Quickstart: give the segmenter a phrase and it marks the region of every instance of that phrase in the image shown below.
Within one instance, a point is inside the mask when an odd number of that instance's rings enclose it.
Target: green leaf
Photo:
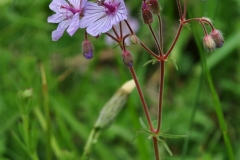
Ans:
[[[176,69],[177,71],[178,69],[178,67],[175,60],[173,58],[169,57],[169,58],[173,63]]]
[[[185,135],[179,135],[165,134],[161,134],[160,137],[169,138],[183,138],[187,136]]]
[[[166,142],[162,140],[159,138],[157,138],[160,143],[161,144],[162,144],[169,154],[172,156],[172,153]]]
[[[139,119],[141,126],[143,129],[147,129],[147,127],[143,121],[141,117]]]
[[[146,132],[140,131],[132,138],[131,142],[132,142],[140,135]]]
[[[158,61],[154,58],[150,60],[143,64],[145,65],[142,66],[145,66],[151,63],[152,63],[153,66],[154,64]]]

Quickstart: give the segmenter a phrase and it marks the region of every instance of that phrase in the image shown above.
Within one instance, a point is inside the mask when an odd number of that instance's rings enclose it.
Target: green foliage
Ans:
[[[0,159],[22,160],[33,159],[45,159],[49,157],[53,159],[65,160],[80,159],[84,150],[84,146],[101,109],[122,83],[131,78],[127,68],[122,64],[120,50],[107,45],[103,36],[97,39],[90,38],[95,48],[94,59],[89,61],[84,59],[80,49],[84,33],[81,29],[72,38],[65,33],[56,43],[51,40],[51,32],[56,29],[57,24],[47,24],[47,17],[54,13],[48,8],[50,1],[45,0],[25,1],[15,0],[0,0],[0,7],[0,155]],[[191,29],[183,28],[180,38],[171,54],[171,58],[175,60],[178,66],[178,70],[175,69],[174,63],[167,63],[166,70],[165,87],[162,128],[169,128],[168,132],[177,135],[187,135],[187,138],[169,139],[169,135],[163,134],[161,138],[162,142],[168,150],[172,152],[173,156],[169,156],[163,146],[160,145],[160,154],[163,159],[183,159],[226,160],[228,156],[215,111],[213,102],[208,85],[203,79],[200,83],[202,69],[199,51]],[[228,128],[229,139],[232,143],[236,159],[240,159],[239,139],[240,131],[239,125],[240,119],[239,101],[240,91],[239,87],[240,81],[240,48],[239,43],[240,29],[239,10],[240,4],[239,0],[220,1],[216,0],[208,1],[190,1],[188,9],[192,12],[195,17],[207,17],[213,20],[215,27],[223,32],[225,39],[225,46],[206,55],[207,63],[211,73],[213,83],[218,94]],[[138,118],[144,116],[136,89],[130,96],[127,103],[113,125],[100,136],[91,154],[91,160],[103,160],[107,158],[111,160],[126,160],[135,159],[139,160],[154,159],[153,153],[152,142],[147,139],[148,134],[141,134],[133,142],[134,135],[142,128]],[[133,53],[137,75],[149,105],[152,120],[156,119],[158,80],[155,76],[158,72],[158,65],[147,65],[143,67],[143,63],[154,61],[140,46],[136,45],[127,48]],[[175,34],[179,19],[175,1],[163,0],[161,2],[164,27],[164,52],[168,49]],[[150,38],[150,33],[140,21],[140,27],[137,35],[141,41],[154,51],[156,47]],[[139,18],[139,6],[142,1],[126,1],[132,16]],[[40,69],[41,63],[44,67],[47,83],[47,91],[45,94],[42,86],[42,77]],[[198,28],[199,40],[202,41],[203,33],[198,24],[190,24]],[[50,122],[47,121],[45,103],[49,106]],[[48,142],[50,146],[47,154],[46,147]],[[157,23],[152,26],[157,29]]]

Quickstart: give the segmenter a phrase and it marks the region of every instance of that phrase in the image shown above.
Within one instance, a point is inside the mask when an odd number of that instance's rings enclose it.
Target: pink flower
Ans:
[[[87,27],[87,31],[90,35],[95,36],[96,36],[102,33],[108,32],[112,27],[112,26],[117,24],[121,21],[125,19],[127,19],[127,11],[123,0],[98,0],[98,3],[88,2],[87,3],[84,8],[84,15],[81,22],[80,27],[80,28],[84,28]]]
[[[49,17],[48,18],[48,22],[51,23],[59,23],[57,29],[52,32],[52,39],[53,41],[57,41],[63,34],[66,28],[69,35],[71,36],[76,32],[79,27],[80,21],[80,17],[82,13],[82,10],[85,5],[87,1],[88,0],[67,0],[70,2],[66,2],[65,0],[53,0],[49,6],[49,8],[55,12],[57,13]]]

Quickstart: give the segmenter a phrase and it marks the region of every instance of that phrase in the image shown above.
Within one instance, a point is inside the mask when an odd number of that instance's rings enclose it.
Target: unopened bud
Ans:
[[[213,31],[212,29],[211,35],[216,45],[216,48],[218,48],[222,47],[223,43],[224,43],[224,39],[220,31],[215,29]]]
[[[82,42],[82,50],[83,54],[86,59],[91,59],[93,56],[93,46],[91,42],[87,40],[84,40],[83,44]]]
[[[119,113],[122,109],[126,103],[127,99],[128,99],[128,95],[132,92],[135,87],[135,85],[134,80],[130,80],[123,85],[122,86],[103,107],[97,120],[94,127],[99,130],[99,129],[103,129],[106,128],[111,125],[116,118],[119,114]]]
[[[134,44],[138,44],[139,42],[139,41],[138,37],[134,34],[133,35],[132,34],[130,38],[132,43]]]
[[[153,17],[151,11],[151,9],[145,1],[144,2],[143,0],[141,9],[142,11],[142,15],[144,23],[149,24],[153,22]]]
[[[158,14],[161,10],[160,6],[157,0],[149,0],[148,2],[150,6],[152,11],[154,14]]]
[[[215,49],[216,45],[213,39],[210,35],[205,35],[203,39],[203,42],[205,49],[211,52]]]
[[[124,64],[128,67],[131,68],[133,65],[133,57],[131,53],[128,51],[126,50],[122,52],[122,56]]]

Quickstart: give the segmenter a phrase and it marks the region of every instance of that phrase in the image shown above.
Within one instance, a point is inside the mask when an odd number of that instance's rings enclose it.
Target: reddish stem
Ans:
[[[161,15],[159,14],[157,14],[159,25],[159,34],[160,38],[159,36],[160,46],[160,56],[162,57],[164,53],[163,52],[163,39],[162,28],[162,24]]]
[[[155,158],[156,160],[160,160],[159,152],[158,147],[158,141],[156,137],[154,137],[152,138],[153,142],[154,150],[155,154]]]
[[[188,23],[192,21],[197,21],[201,23],[202,22],[209,24],[212,30],[214,30],[215,29],[211,22],[204,18],[191,18],[193,19],[184,20],[183,23],[184,24]]]
[[[165,61],[161,60],[163,61],[160,61],[160,70],[159,85],[159,98],[158,113],[158,119],[157,128],[155,132],[157,135],[160,131],[162,119],[162,115],[163,99],[163,95],[164,85],[164,81]]]
[[[172,44],[167,52],[164,56],[164,59],[167,59],[175,45],[180,35],[183,25],[184,24],[180,23],[176,36]]]
[[[146,102],[140,86],[138,79],[137,79],[135,71],[133,67],[131,67],[129,68],[132,76],[135,82],[138,93],[141,101],[142,105],[147,121],[150,128],[150,131],[153,132],[154,132],[154,130],[150,116]]]
[[[119,38],[119,36],[115,28],[113,26],[112,29],[114,32],[117,38],[118,40]],[[122,37],[121,36],[121,38],[122,38]]]
[[[200,22],[203,28],[204,32],[205,35],[209,35],[208,34],[207,30],[203,22],[202,21]]]
[[[148,52],[157,59],[159,59],[159,57],[153,52],[145,45],[140,41],[141,46]]]
[[[160,46],[160,44],[152,28],[150,24],[148,25],[152,35],[153,35],[154,39],[158,49],[159,54],[163,53],[162,52]]]
[[[120,37],[123,37],[122,28],[122,24],[120,20]]]
[[[183,19],[187,18],[186,17],[187,8],[188,0],[186,0],[184,4],[184,8]]]
[[[85,40],[88,40],[88,38],[86,30],[85,30],[84,34]]]
[[[123,50],[125,51],[126,50],[125,39],[132,34],[128,34],[124,36],[122,42]]]
[[[128,27],[131,33],[131,34],[135,34],[134,33],[127,20],[124,20]]]
[[[182,11],[180,0],[176,0],[177,2],[178,10],[181,21],[183,20],[183,16]]]

